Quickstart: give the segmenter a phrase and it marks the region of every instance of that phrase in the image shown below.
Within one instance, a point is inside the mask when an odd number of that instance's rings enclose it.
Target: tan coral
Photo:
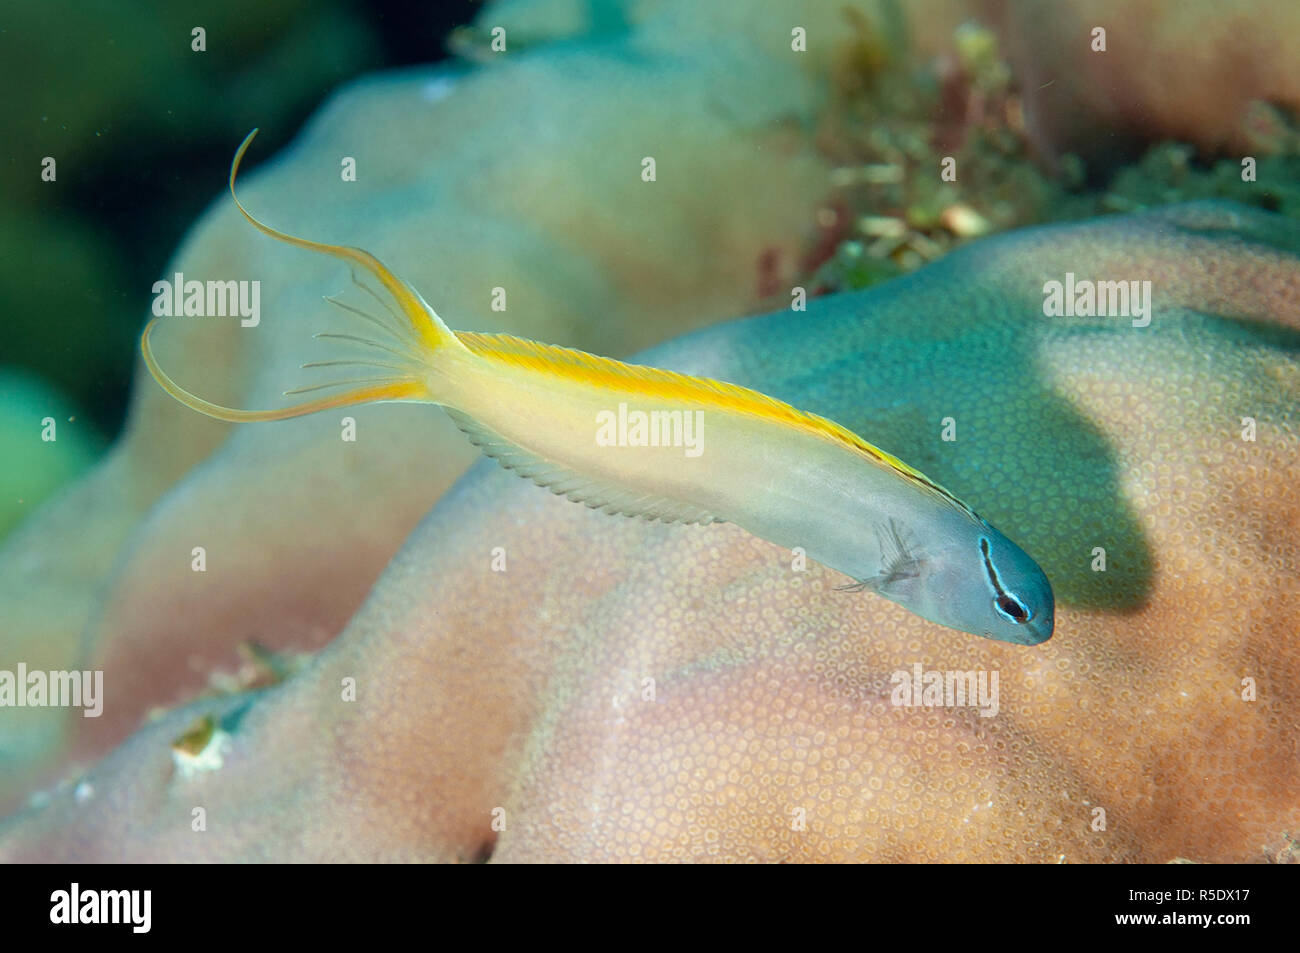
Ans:
[[[200,712],[184,710],[139,733],[86,776],[97,797],[82,805],[68,791],[4,829],[4,858],[666,860],[1275,861],[1300,823],[1297,704],[1300,591],[1300,432],[1293,378],[1299,241],[1279,219],[1230,207],[1205,205],[986,240],[879,291],[818,301],[797,329],[783,315],[715,329],[652,354],[659,363],[756,384],[862,429],[963,494],[1043,561],[1058,589],[1057,635],[1036,649],[995,643],[937,627],[869,595],[831,591],[842,580],[819,567],[793,572],[791,556],[732,527],[656,527],[591,513],[485,464],[434,509],[389,568],[347,631],[304,669],[263,694],[194,706],[247,706],[221,769],[189,782],[171,776],[169,744]],[[1147,329],[1113,318],[1045,319],[1041,283],[1066,271],[1152,280],[1157,309]],[[1001,711],[990,719],[969,708],[901,709],[890,704],[890,674],[919,662],[928,668],[999,671]],[[962,422],[955,445],[937,439],[944,407]],[[188,811],[206,805],[210,830],[193,835]],[[1240,417],[1258,418],[1258,441],[1241,440]],[[1092,571],[1095,545],[1108,548],[1107,572]],[[505,548],[508,570],[492,572],[491,549]],[[356,678],[356,702],[342,700],[347,678]],[[1258,686],[1255,701],[1243,698],[1243,678]]]

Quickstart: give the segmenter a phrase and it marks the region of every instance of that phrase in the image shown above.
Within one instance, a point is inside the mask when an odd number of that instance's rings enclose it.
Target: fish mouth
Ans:
[[[1050,639],[1053,633],[1051,628],[1041,631],[1036,629],[1032,629],[1026,633],[1026,637],[1022,643],[1026,645],[1038,645]]]
[[[1047,625],[1028,623],[1018,628],[1013,635],[1009,634],[999,635],[987,630],[983,632],[983,636],[992,640],[1028,646],[1038,645],[1049,640],[1054,630],[1050,620]]]
[[[1022,644],[1029,645],[1038,645],[1050,639],[1054,631],[1054,619],[1050,618],[1040,621],[1029,622],[1024,627]]]

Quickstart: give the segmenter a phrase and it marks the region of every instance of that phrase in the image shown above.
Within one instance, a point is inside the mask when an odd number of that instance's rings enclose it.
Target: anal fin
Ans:
[[[445,406],[444,410],[474,445],[505,468],[567,499],[607,513],[670,523],[705,525],[723,520],[699,506],[639,491],[586,476],[558,463],[540,458],[479,423],[467,414]]]

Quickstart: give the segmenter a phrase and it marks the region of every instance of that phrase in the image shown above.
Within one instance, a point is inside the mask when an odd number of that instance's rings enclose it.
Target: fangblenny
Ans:
[[[238,410],[210,403],[184,390],[160,369],[149,342],[157,317],[145,329],[141,343],[145,362],[158,383],[180,402],[206,415],[233,422],[270,421],[380,400],[439,403],[476,445],[507,468],[571,500],[614,514],[685,523],[731,522],[761,538],[788,548],[801,547],[811,559],[857,580],[845,589],[870,590],[931,621],[980,636],[1029,646],[1047,640],[1053,632],[1054,604],[1050,581],[1032,558],[952,494],[916,470],[831,421],[738,385],[627,363],[506,335],[451,331],[414,289],[362,249],[316,242],[283,233],[258,221],[238,202],[233,183],[256,129],[242,143],[232,163],[228,185],[241,214],[256,228],[281,242],[344,259],[376,279],[384,294],[365,288],[388,314],[384,318],[335,301],[384,335],[383,339],[349,334],[318,334],[351,342],[377,352],[372,359],[310,362],[303,367],[359,366],[376,372],[368,377],[315,385],[288,393],[340,388],[339,392],[282,409]]]

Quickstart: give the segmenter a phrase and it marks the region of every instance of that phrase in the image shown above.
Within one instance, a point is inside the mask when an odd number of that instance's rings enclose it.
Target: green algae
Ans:
[[[1300,119],[1272,104],[1254,103],[1250,110],[1257,156],[1207,157],[1185,142],[1161,142],[1119,165],[1088,164],[1078,155],[1065,155],[1049,166],[1034,154],[1025,126],[1020,89],[992,30],[968,22],[954,32],[952,58],[921,64],[875,33],[863,18],[852,21],[863,35],[853,42],[837,76],[837,92],[818,139],[829,156],[842,164],[834,176],[850,231],[816,273],[812,285],[822,291],[860,290],[909,272],[976,237],[1032,225],[1072,221],[1205,199],[1227,200],[1300,220]],[[1253,163],[1253,180],[1244,175],[1243,159]],[[897,228],[881,227],[889,219]]]

